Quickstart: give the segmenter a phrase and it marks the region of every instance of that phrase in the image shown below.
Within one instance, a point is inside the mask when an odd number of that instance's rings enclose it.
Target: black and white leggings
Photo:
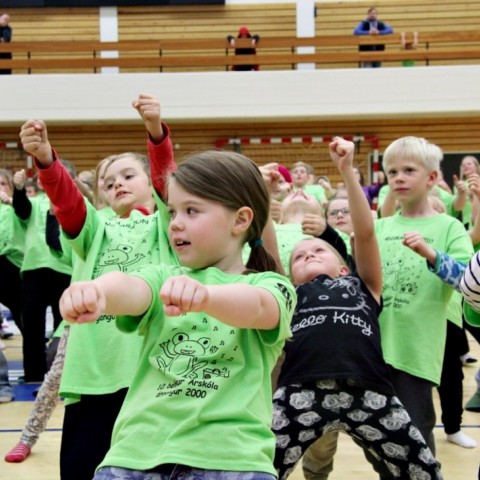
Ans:
[[[418,429],[412,422],[409,415],[396,396],[382,394],[359,386],[356,382],[349,380],[323,380],[314,382],[284,386],[277,389],[273,398],[273,421],[272,428],[276,436],[275,466],[281,480],[287,479],[308,447],[324,434],[333,431],[342,431],[354,438],[356,442],[386,466],[393,478],[422,480],[441,479],[440,467]]]

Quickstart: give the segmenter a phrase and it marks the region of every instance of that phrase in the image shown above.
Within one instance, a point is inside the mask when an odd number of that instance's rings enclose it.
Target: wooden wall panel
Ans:
[[[396,33],[407,32],[418,32],[420,43],[422,38],[422,32],[449,31],[478,31],[480,27],[480,8],[477,0],[461,0],[457,1],[439,0],[408,0],[402,1],[380,0],[376,2],[340,2],[316,2],[317,17],[315,21],[317,35],[339,35],[353,34],[353,30],[360,21],[366,18],[368,8],[376,5],[379,15],[379,19],[388,23]],[[436,65],[477,64],[479,61],[463,60],[455,61],[430,62],[430,65]],[[351,68],[351,65],[333,64],[331,65],[322,65],[322,68]],[[400,66],[402,62],[385,62],[383,66]],[[396,49],[393,45],[386,49]]]
[[[172,140],[176,147],[176,156],[179,161],[182,156],[195,151],[214,148],[216,138],[304,136],[363,135],[376,135],[379,139],[380,154],[396,138],[407,135],[422,136],[439,145],[445,153],[472,152],[480,152],[480,142],[478,138],[480,127],[480,116],[465,118],[416,119],[408,120],[380,120],[341,122],[310,122],[231,124],[202,124],[198,126],[190,124],[171,124]],[[134,150],[146,154],[146,137],[143,125],[139,123],[129,125],[116,125],[52,126],[49,130],[50,139],[61,157],[73,161],[79,170],[93,168],[99,160],[111,154]],[[326,144],[318,146],[288,144],[259,146],[242,146],[241,152],[249,156],[259,164],[275,161],[290,167],[295,161],[302,160],[313,165],[317,175],[326,174],[335,182],[339,180],[335,169],[330,162]],[[0,150],[0,166],[18,168],[24,165],[26,161],[12,151]],[[356,157],[356,161],[365,173],[372,146],[367,142],[361,142]],[[15,142],[18,138],[18,129],[8,127],[0,129],[0,142]]]

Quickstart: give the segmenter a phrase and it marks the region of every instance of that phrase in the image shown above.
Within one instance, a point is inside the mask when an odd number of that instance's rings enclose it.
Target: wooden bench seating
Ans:
[[[375,37],[344,35],[328,35],[309,38],[285,37],[273,37],[262,39],[259,43],[256,55],[234,55],[233,50],[225,40],[200,39],[192,40],[131,41],[109,42],[19,42],[0,45],[0,52],[11,51],[14,59],[0,59],[0,68],[11,68],[15,71],[33,73],[37,70],[48,70],[57,72],[85,70],[97,73],[101,67],[118,67],[122,69],[147,69],[152,68],[165,71],[181,68],[197,71],[211,67],[224,70],[236,65],[256,64],[284,69],[295,68],[300,63],[315,63],[318,68],[328,68],[332,65],[345,64],[355,68],[362,61],[400,62],[404,60],[415,60],[425,62],[447,62],[451,60],[480,60],[480,32],[418,32],[418,44],[414,50],[402,49],[400,34]],[[358,45],[385,44],[386,51],[358,51]],[[299,53],[300,47],[315,47],[315,53]],[[405,33],[406,41],[412,41],[413,33]],[[247,40],[237,42],[237,46],[248,45]],[[104,58],[115,51],[116,58]]]

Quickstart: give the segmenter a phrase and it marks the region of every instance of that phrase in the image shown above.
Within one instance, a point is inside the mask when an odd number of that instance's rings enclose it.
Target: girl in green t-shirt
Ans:
[[[253,161],[236,153],[209,151],[193,155],[181,162],[168,181],[168,207],[171,218],[168,231],[169,240],[183,267],[172,267],[164,264],[145,266],[133,273],[111,272],[92,281],[73,283],[60,300],[64,319],[75,324],[94,322],[102,315],[127,315],[117,317],[117,327],[127,331],[138,330],[144,338],[136,373],[114,428],[111,447],[96,473],[95,479],[128,478],[146,479],[155,474],[172,474],[186,478],[275,480],[276,474],[273,465],[275,442],[271,426],[272,411],[270,374],[289,334],[289,324],[296,301],[293,286],[284,276],[273,272],[277,265],[263,246],[262,237],[273,235],[269,212],[269,196],[260,171]],[[249,259],[243,264],[242,249],[247,241],[251,248]]]
[[[155,200],[152,192],[152,182],[157,191],[162,191],[162,179],[173,166],[173,152],[167,126],[161,124],[159,103],[155,97],[143,95],[133,106],[142,113],[149,137],[150,169],[146,157],[132,153],[121,154],[110,159],[104,172],[108,201],[115,213],[115,217],[98,211],[84,199],[64,170],[49,142],[46,127],[42,121],[29,120],[22,127],[20,135],[25,150],[34,156],[42,183],[55,208],[55,212],[63,231],[62,236],[72,246],[77,261],[73,273],[72,281],[92,279],[110,270],[130,271],[141,265],[160,261],[178,263],[169,247],[165,232],[168,214],[161,200],[155,213]],[[71,327],[61,380],[60,395],[65,398],[65,412],[62,436],[60,467],[62,478],[92,478],[95,470],[109,448],[113,425],[133,376],[142,340],[136,336],[123,334],[116,329],[114,318],[106,316],[94,324],[81,328]],[[151,183],[149,170],[156,175]],[[20,460],[27,458],[23,450]]]
[[[15,214],[12,207],[13,185],[13,178],[11,172],[5,169],[0,169],[0,223],[2,227],[0,233],[0,269],[2,273],[0,276],[0,302],[6,306],[11,312],[16,324],[20,331],[22,331],[21,312],[21,285],[20,268],[22,264],[25,238],[25,229]]]

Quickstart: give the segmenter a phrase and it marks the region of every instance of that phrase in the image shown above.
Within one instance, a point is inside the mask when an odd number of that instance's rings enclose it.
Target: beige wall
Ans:
[[[41,118],[51,123],[102,123],[133,122],[137,120],[136,112],[131,108],[131,101],[141,92],[154,94],[161,100],[163,117],[168,121],[183,122],[254,122],[269,121],[286,122],[298,120],[335,120],[360,118],[407,118],[478,115],[480,110],[480,66],[434,67],[293,71],[147,74],[95,75],[17,75],[0,77],[0,88],[2,99],[0,110],[0,125],[17,125],[29,118]]]

